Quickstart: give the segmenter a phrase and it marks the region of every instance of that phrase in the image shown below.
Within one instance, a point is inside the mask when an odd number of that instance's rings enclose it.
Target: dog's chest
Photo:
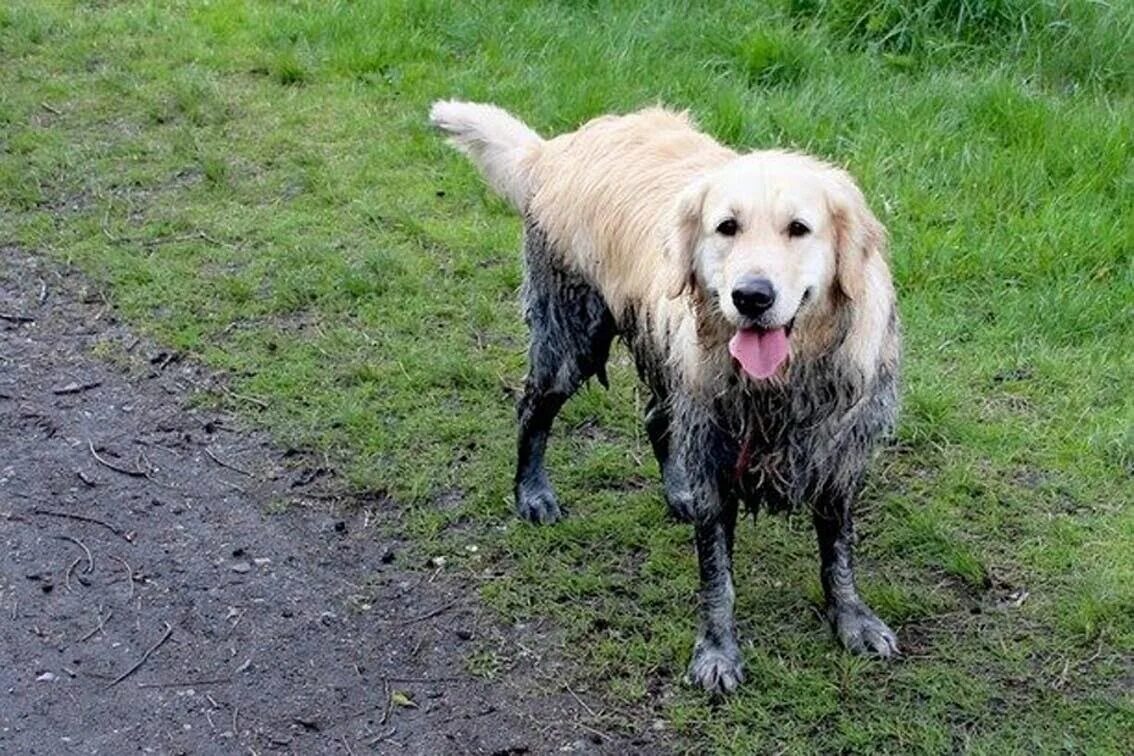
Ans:
[[[760,498],[763,506],[776,510],[795,507],[811,496],[836,461],[830,458],[833,447],[837,445],[838,427],[856,398],[835,380],[801,381],[797,384],[738,392],[723,410],[722,419],[727,418],[728,431],[738,448],[734,476],[742,491]]]

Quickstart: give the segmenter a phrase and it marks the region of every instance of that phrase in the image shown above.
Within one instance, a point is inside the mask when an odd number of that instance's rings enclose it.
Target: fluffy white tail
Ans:
[[[543,140],[526,125],[500,108],[493,105],[452,101],[438,101],[431,107],[430,120],[432,124],[450,137],[449,142],[470,158],[486,178],[491,186],[521,212],[526,208],[532,189],[527,157],[533,156]]]

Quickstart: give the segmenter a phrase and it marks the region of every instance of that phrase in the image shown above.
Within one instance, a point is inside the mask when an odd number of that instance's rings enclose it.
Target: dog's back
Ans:
[[[576,131],[544,141],[520,121],[494,106],[455,102],[439,102],[431,111],[431,119],[478,167],[493,187],[530,221],[540,227],[565,268],[582,274],[600,290],[616,318],[636,303],[661,300],[672,280],[660,230],[666,228],[676,197],[692,178],[731,159],[736,154],[695,129],[685,114],[653,107],[625,116],[603,116],[589,122]]]
[[[731,159],[735,154],[694,129],[687,116],[660,108],[652,108],[628,115],[601,117],[572,132],[546,142],[532,166],[534,190],[528,209],[529,218],[542,227],[569,267],[578,269],[599,287],[616,317],[636,303],[661,299],[672,277],[666,273],[667,260],[662,233],[668,228],[676,197],[694,177]]]

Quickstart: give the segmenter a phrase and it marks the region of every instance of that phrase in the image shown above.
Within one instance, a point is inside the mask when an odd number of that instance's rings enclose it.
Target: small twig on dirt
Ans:
[[[457,677],[405,677],[391,676],[383,679],[388,682],[429,684],[442,683],[472,683],[476,680]]]
[[[152,472],[159,469],[151,463],[142,451],[139,452],[138,460],[144,463],[147,469],[143,469],[136,463],[134,469],[119,466],[102,457],[96,452],[92,441],[88,438],[88,447],[95,460],[112,470],[133,477],[144,478],[153,484],[172,489],[177,488],[170,484],[162,482],[154,477]]]
[[[98,484],[81,470],[76,470],[76,475],[86,486],[90,487],[94,487]]]
[[[580,727],[590,732],[594,735],[602,740],[609,740],[610,736],[582,722],[576,721],[575,724]]]
[[[35,514],[70,519],[82,522],[86,522],[100,525],[122,538],[128,542],[132,542],[131,536],[115,526],[99,519],[87,516],[38,508],[34,508],[31,513]]]
[[[110,558],[115,560],[122,564],[126,568],[127,574],[127,579],[129,587],[129,592],[128,601],[133,599],[135,591],[134,580],[134,573],[128,562],[124,559],[115,555],[110,555]]]
[[[69,565],[64,574],[65,589],[69,592],[71,591],[70,581],[70,577],[75,568],[82,561],[83,557],[75,557],[75,560]]]
[[[592,718],[597,719],[600,717],[581,699],[569,685],[564,686],[567,691]]]
[[[45,279],[39,279],[40,287],[40,291],[37,300],[39,305],[43,305],[47,298],[47,285]]]
[[[44,101],[40,103],[41,108],[55,115],[60,116],[64,114],[59,110],[48,103]]]
[[[364,742],[366,746],[373,747],[378,743],[386,740],[396,732],[396,727],[392,727],[389,731],[375,736]]]
[[[230,684],[233,680],[230,678],[218,678],[214,679],[209,679],[193,680],[178,682],[140,682],[136,685],[140,688],[162,688],[185,687]]]
[[[207,446],[203,448],[206,455],[220,466],[234,471],[243,475],[250,477],[256,477],[253,473],[219,459]]]
[[[101,611],[102,607],[100,606],[98,612],[99,621],[97,626],[93,628],[77,640],[75,643],[84,642],[92,637],[99,632],[103,630],[105,624],[113,615],[113,610],[109,611],[105,617],[102,616]]]
[[[399,626],[404,626],[427,620],[442,614],[458,605],[460,602],[459,600],[450,602],[423,614],[395,623]]]
[[[52,392],[57,395],[63,395],[80,393],[97,387],[101,385],[101,381],[97,380],[83,383],[72,382],[60,387],[53,388]]]
[[[239,738],[239,732],[237,724],[237,720],[239,709],[239,707],[234,705],[232,719],[232,730],[235,737]]]
[[[92,441],[88,438],[88,447],[95,460],[108,468],[120,473],[133,477],[139,477],[143,478],[148,477],[148,473],[142,470],[136,469],[130,469],[118,466],[100,456],[96,451]]]
[[[3,320],[16,323],[28,323],[35,322],[35,317],[20,314],[6,313],[0,313],[0,320]]]
[[[62,535],[58,536],[55,536],[56,539],[68,541],[77,545],[82,549],[88,562],[87,566],[83,573],[90,574],[93,570],[93,557],[88,547],[82,542],[76,538],[66,535]]]
[[[388,720],[392,706],[392,697],[390,693],[389,682],[388,678],[383,678],[383,694],[385,701],[385,706],[383,714],[379,722],[379,726],[384,726]]]
[[[349,756],[354,756],[354,752],[350,747],[347,741],[345,736],[340,736],[340,739]]]
[[[169,623],[165,621],[165,632],[159,640],[145,651],[141,658],[132,666],[109,683],[104,689],[110,689],[125,679],[139,669],[157,649],[161,647],[172,635],[173,629]]]

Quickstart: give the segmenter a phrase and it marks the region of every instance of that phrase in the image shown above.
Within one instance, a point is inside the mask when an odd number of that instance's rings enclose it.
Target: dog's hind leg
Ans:
[[[853,551],[855,539],[851,508],[852,496],[844,492],[829,490],[820,496],[813,513],[813,521],[817,534],[821,564],[821,580],[825,595],[827,613],[833,629],[842,644],[851,652],[887,658],[899,652],[896,634],[881,620],[859,596],[855,581]]]
[[[683,463],[677,456],[670,454],[670,417],[664,401],[652,394],[645,411],[645,426],[652,448],[661,470],[666,500],[670,514],[679,522],[691,522],[694,516],[693,505],[693,497]]]
[[[615,331],[614,320],[596,289],[579,276],[556,267],[546,240],[539,227],[529,226],[525,238],[526,275],[523,294],[525,318],[531,331],[528,374],[518,408],[518,455],[514,489],[517,512],[522,518],[539,523],[552,523],[563,515],[548,478],[544,463],[546,445],[554,419],[566,400],[592,375],[606,385],[605,366]]]
[[[551,523],[561,518],[562,512],[548,478],[544,463],[544,457],[547,441],[554,418],[568,397],[568,392],[556,391],[541,378],[529,376],[518,409],[519,430],[518,439],[518,456],[514,490],[516,509],[520,517],[538,523]]]

